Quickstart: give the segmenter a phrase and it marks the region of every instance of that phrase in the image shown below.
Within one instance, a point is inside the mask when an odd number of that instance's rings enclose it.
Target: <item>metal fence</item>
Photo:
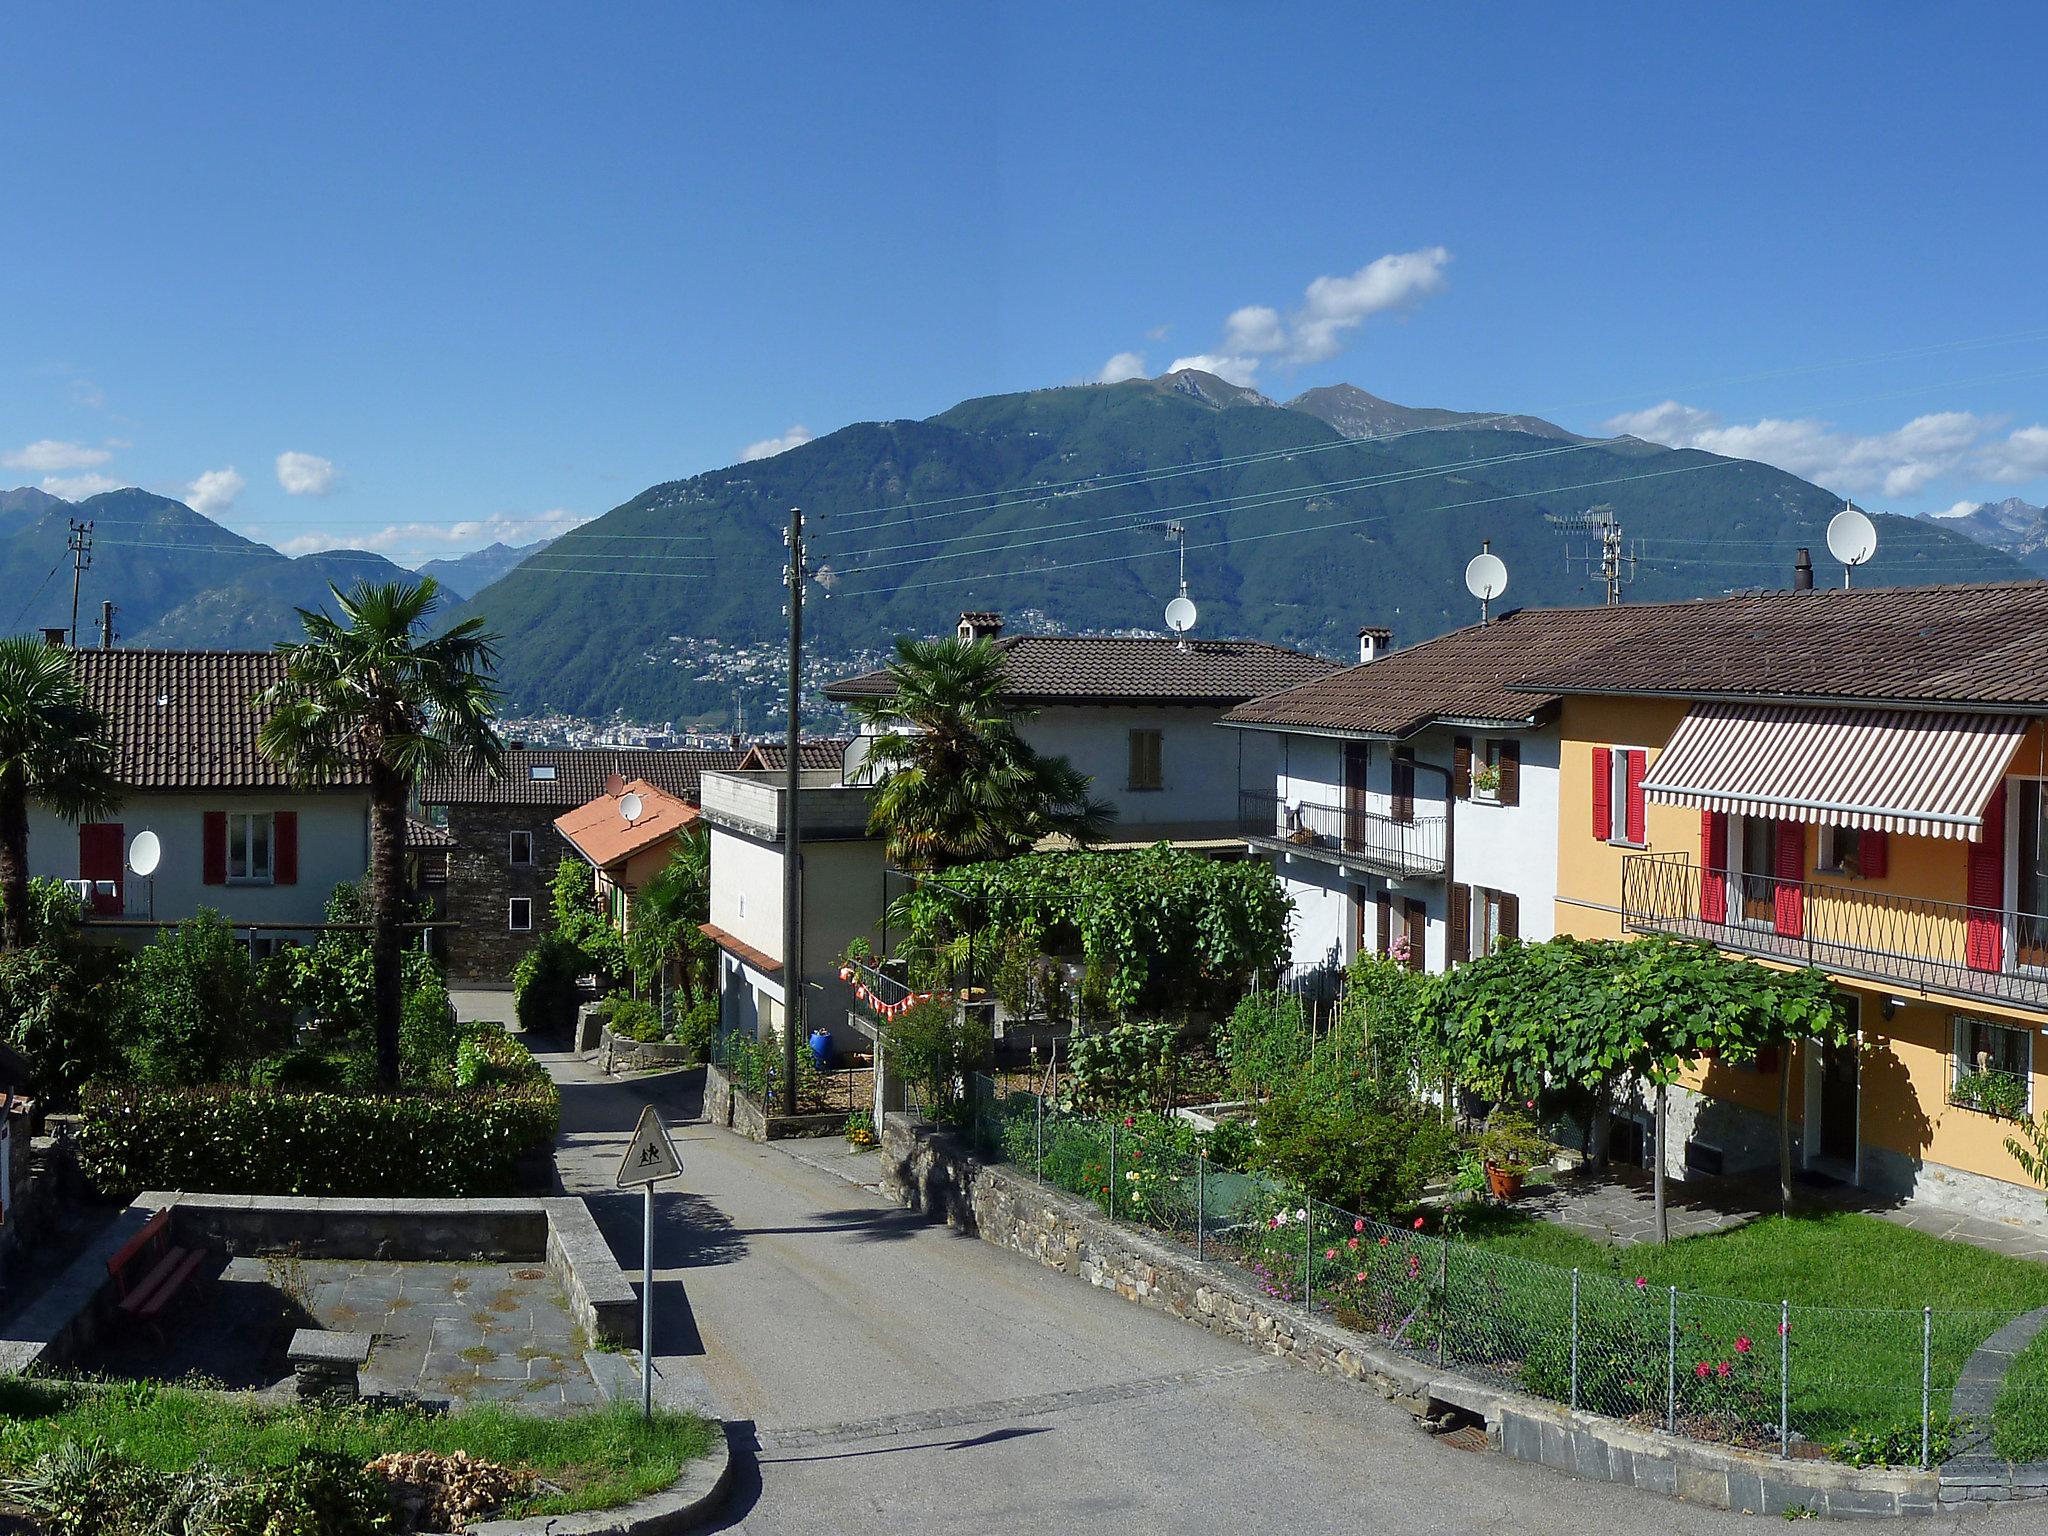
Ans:
[[[1044,1098],[981,1079],[971,1088],[969,1129],[981,1154],[1007,1161],[1040,1181],[1090,1200],[1111,1219],[1132,1221],[1186,1244],[1198,1259],[1236,1264],[1273,1301],[1375,1337],[1407,1355],[1594,1413],[1699,1439],[1791,1455],[1817,1455],[1850,1435],[1887,1440],[1892,1461],[1927,1465],[1947,1435],[1950,1388],[1977,1347],[2016,1313],[1815,1307],[1690,1293],[1621,1271],[1565,1269],[1379,1219],[1305,1196],[1268,1175],[1223,1168],[1185,1142],[1135,1131],[1127,1123],[1064,1113]]]
[[[780,1040],[761,1041],[743,1031],[724,1033],[714,1041],[710,1057],[740,1089],[758,1102],[771,1115],[782,1113],[783,1052]],[[805,1044],[800,1044],[797,1056],[797,1110],[798,1114],[851,1113],[857,1110],[873,1110],[873,1073],[868,1067],[821,1068]]]

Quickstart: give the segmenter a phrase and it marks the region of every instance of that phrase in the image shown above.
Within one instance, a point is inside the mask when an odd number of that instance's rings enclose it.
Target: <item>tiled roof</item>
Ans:
[[[1230,706],[1327,675],[1340,666],[1327,658],[1267,643],[1247,641],[1189,641],[1184,648],[1171,638],[1129,637],[1012,636],[991,642],[1004,658],[1005,695],[1019,704],[1185,703]],[[873,671],[827,685],[826,696],[836,701],[889,696],[894,690],[886,671]]]
[[[115,753],[115,777],[126,789],[145,791],[283,789],[298,787],[286,769],[265,759],[256,747],[263,716],[257,696],[284,677],[284,657],[272,651],[190,651],[113,649],[75,651],[71,654],[89,701],[107,722]],[[347,788],[366,784],[366,774],[351,770],[319,780],[319,788]]]
[[[456,845],[454,835],[445,828],[409,816],[406,825],[405,847],[411,850],[452,849]]]
[[[689,804],[697,803],[702,772],[740,768],[754,748],[725,749],[525,748],[507,750],[501,772],[494,776],[480,765],[464,762],[422,779],[416,795],[422,805],[516,804],[570,808],[583,805],[603,793],[612,776],[641,779]],[[804,743],[804,767],[837,768],[844,754],[845,741],[819,740]],[[771,767],[783,762],[779,743],[773,747]]]
[[[606,793],[556,819],[555,826],[569,842],[595,866],[605,868],[668,839],[700,818],[698,809],[643,780],[626,781],[618,795]],[[642,803],[641,813],[629,823],[622,813],[621,802],[627,791],[638,795]]]

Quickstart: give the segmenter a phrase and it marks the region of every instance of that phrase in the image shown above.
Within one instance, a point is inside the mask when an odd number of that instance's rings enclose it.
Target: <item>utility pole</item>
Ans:
[[[1606,606],[1620,606],[1624,559],[1628,568],[1628,579],[1633,580],[1635,559],[1632,553],[1624,557],[1620,523],[1610,515],[1602,527],[1602,571],[1606,592]]]
[[[1620,524],[1609,506],[1602,505],[1570,517],[1548,519],[1563,533],[1589,532],[1598,534],[1600,543],[1597,565],[1604,590],[1606,606],[1620,606],[1622,587],[1635,579],[1637,557],[1633,549],[1625,547]],[[1583,565],[1589,572],[1596,567],[1592,552],[1577,553],[1567,544],[1565,552],[1565,569],[1569,572],[1577,565]]]
[[[113,625],[114,603],[110,600],[103,600],[101,605],[100,632],[100,650],[111,650],[115,638]]]
[[[81,522],[70,520],[66,546],[74,558],[74,570],[71,599],[70,632],[71,649],[77,649],[78,635],[78,609],[82,571],[90,566],[93,531],[93,521]]]
[[[782,825],[784,854],[783,911],[784,1068],[783,1113],[797,1114],[797,1055],[804,1011],[801,906],[801,680],[803,600],[807,572],[802,511],[792,507],[785,539],[790,554],[783,577],[789,596],[785,611],[789,619],[785,786]]]

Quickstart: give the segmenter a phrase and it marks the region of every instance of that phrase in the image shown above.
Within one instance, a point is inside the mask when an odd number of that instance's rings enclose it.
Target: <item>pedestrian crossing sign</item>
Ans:
[[[616,1184],[620,1187],[648,1184],[679,1175],[683,1169],[664,1125],[652,1104],[645,1106],[618,1172]]]

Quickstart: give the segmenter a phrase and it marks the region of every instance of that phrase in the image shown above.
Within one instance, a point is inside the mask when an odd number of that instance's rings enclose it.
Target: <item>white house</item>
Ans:
[[[1134,636],[1007,636],[996,613],[962,613],[957,630],[962,639],[989,639],[1003,656],[1005,701],[1028,713],[1018,732],[1037,753],[1064,757],[1091,780],[1091,793],[1114,806],[1117,817],[1104,846],[1141,846],[1164,840],[1223,851],[1240,850],[1238,784],[1269,781],[1281,760],[1277,741],[1262,735],[1227,735],[1213,728],[1234,706],[1342,670],[1324,657],[1259,642]],[[889,674],[878,670],[827,685],[826,696],[838,702],[890,696]]]
[[[306,787],[257,752],[258,695],[283,676],[283,659],[274,652],[123,650],[80,650],[71,655],[91,703],[107,722],[123,799],[106,819],[79,825],[32,805],[28,824],[31,875],[92,883],[91,914],[100,919],[178,921],[210,908],[238,925],[272,925],[251,930],[254,945],[265,950],[296,926],[317,927],[334,885],[363,876],[368,864],[369,795],[363,775],[348,772]],[[155,833],[162,853],[152,876],[136,876],[129,868],[128,849],[142,830]]]
[[[1362,629],[1360,665],[1233,709],[1223,725],[1277,743],[1277,766],[1269,779],[1247,773],[1242,793],[1247,841],[1272,859],[1296,905],[1292,958],[1297,973],[1336,969],[1362,953],[1400,953],[1413,968],[1433,970],[1487,954],[1503,935],[1535,941],[1553,937],[1557,894],[1559,745],[1556,697],[1511,686],[1594,640],[1600,609],[1514,612],[1402,651],[1390,651],[1387,629]]]

